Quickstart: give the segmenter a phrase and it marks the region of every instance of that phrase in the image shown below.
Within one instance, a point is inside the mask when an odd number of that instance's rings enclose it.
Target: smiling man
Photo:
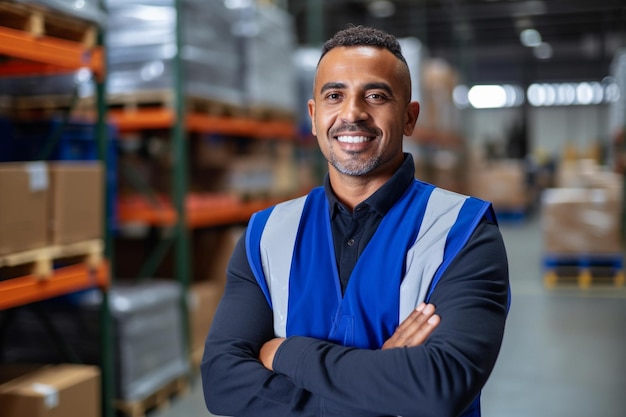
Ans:
[[[412,155],[403,152],[402,139],[413,131],[419,112],[419,103],[410,100],[411,78],[396,38],[379,30],[359,26],[346,28],[324,44],[315,79],[312,98],[308,104],[312,128],[329,168],[323,187],[315,188],[307,195],[254,214],[228,265],[226,288],[209,333],[201,366],[204,394],[208,409],[216,414],[234,416],[322,416],[327,417],[434,416],[480,416],[480,393],[494,366],[501,345],[509,301],[508,270],[505,250],[490,203],[475,198],[456,194],[416,180]]]

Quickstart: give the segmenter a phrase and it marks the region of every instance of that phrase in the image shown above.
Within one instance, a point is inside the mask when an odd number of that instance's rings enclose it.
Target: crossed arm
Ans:
[[[382,346],[382,350],[394,348],[412,347],[421,345],[438,325],[440,321],[440,317],[435,314],[435,305],[429,304],[421,303],[398,327],[394,333]],[[259,359],[264,366],[269,370],[273,371],[273,360],[276,353],[285,338],[274,338],[263,344],[260,351]]]
[[[216,313],[205,347],[202,369],[203,388],[207,406],[213,414],[241,416],[303,416],[318,415],[352,417],[365,417],[397,415],[421,417],[458,415],[476,396],[486,381],[495,363],[503,334],[507,303],[508,277],[506,257],[500,235],[494,225],[484,224],[477,231],[459,257],[448,269],[432,295],[431,301],[437,308],[437,315],[430,305],[412,313],[380,350],[356,349],[302,336],[274,340],[272,312],[249,270],[243,242],[236,249],[229,267],[229,277],[224,296]]]

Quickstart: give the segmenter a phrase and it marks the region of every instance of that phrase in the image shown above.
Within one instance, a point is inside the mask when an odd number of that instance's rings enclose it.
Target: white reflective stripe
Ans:
[[[408,252],[406,258],[406,272],[400,290],[399,324],[426,298],[430,284],[438,268],[443,261],[444,249],[448,233],[456,221],[461,208],[468,197],[455,193],[437,188],[435,188],[430,196],[415,244]]]
[[[286,325],[288,309],[289,285],[289,278],[296,237],[306,196],[277,205],[270,215],[264,229],[260,242],[261,260],[272,303],[274,316],[274,331],[276,337],[286,337]]]

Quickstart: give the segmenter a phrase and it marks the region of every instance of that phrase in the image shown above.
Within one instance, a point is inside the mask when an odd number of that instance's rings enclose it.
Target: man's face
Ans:
[[[360,46],[356,47],[338,47],[331,50],[323,57],[318,67],[315,80],[313,98],[308,104],[312,125],[312,132],[317,138],[321,151],[332,166],[341,174],[352,176],[381,175],[389,177],[403,161],[402,146],[403,135],[411,135],[419,110],[418,102],[409,103],[410,81],[408,70],[392,53],[382,48]]]

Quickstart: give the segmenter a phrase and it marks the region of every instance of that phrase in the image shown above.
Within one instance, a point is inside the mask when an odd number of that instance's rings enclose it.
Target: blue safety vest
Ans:
[[[306,196],[285,202],[254,214],[250,220],[246,234],[247,256],[253,272],[274,314],[274,332],[279,338],[295,335],[312,337],[358,348],[379,349],[394,332],[398,325],[423,301],[428,302],[434,288],[448,266],[467,242],[478,224],[484,216],[495,219],[490,203],[441,189],[416,180],[385,216],[356,263],[345,291],[342,296],[331,230],[328,203],[322,187],[315,188]],[[480,416],[479,396],[462,416]]]

